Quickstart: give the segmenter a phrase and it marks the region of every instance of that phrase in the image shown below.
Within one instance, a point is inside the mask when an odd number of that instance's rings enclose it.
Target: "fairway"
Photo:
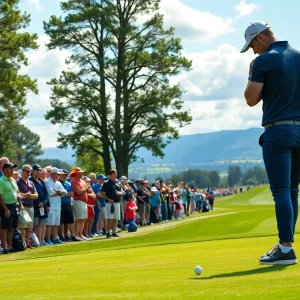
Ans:
[[[299,299],[300,287],[300,270],[298,265],[286,267],[282,266],[259,266],[258,261],[259,257],[277,242],[273,202],[268,186],[262,186],[239,195],[216,199],[215,204],[216,209],[212,212],[194,215],[190,218],[139,229],[137,233],[121,233],[122,238],[107,240],[99,238],[92,241],[45,247],[0,257],[1,269],[1,280],[4,284],[1,288],[0,299],[150,299],[277,299],[282,298]],[[298,224],[295,247],[296,252],[300,255],[300,246],[298,242],[300,229]],[[192,271],[196,265],[202,266],[203,272],[199,277]]]

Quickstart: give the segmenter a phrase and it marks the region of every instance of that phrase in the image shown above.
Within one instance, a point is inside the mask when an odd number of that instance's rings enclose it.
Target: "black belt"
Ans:
[[[300,127],[300,121],[290,120],[283,120],[281,121],[277,121],[269,123],[264,125],[265,130],[266,129],[273,126],[282,125],[299,125]]]

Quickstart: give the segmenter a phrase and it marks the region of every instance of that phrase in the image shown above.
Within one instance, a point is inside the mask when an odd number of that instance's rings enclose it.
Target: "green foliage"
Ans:
[[[20,164],[30,164],[34,163],[35,160],[36,162],[36,157],[41,155],[45,152],[42,151],[42,146],[40,143],[40,139],[39,135],[34,133],[29,129],[23,125],[18,125],[16,129],[14,134],[12,136],[12,142],[16,145],[18,152],[16,159],[16,161]]]
[[[72,125],[72,133],[59,135],[59,141],[62,147],[69,145],[76,148],[87,138],[94,137],[100,141],[98,149],[90,148],[103,157],[106,173],[111,166],[110,157],[112,153],[119,173],[128,175],[128,165],[137,160],[136,151],[142,147],[152,151],[153,155],[163,157],[163,150],[172,139],[178,138],[178,128],[190,123],[191,119],[189,112],[182,110],[183,102],[181,98],[183,91],[179,85],[172,85],[168,82],[170,77],[190,69],[192,63],[181,55],[182,47],[179,39],[174,37],[174,27],[167,30],[163,29],[163,16],[158,13],[160,0],[150,0],[114,1],[110,0],[82,1],[68,0],[60,4],[65,17],[52,16],[49,21],[44,23],[44,29],[50,38],[49,49],[64,48],[73,52],[68,61],[69,65],[78,67],[78,71],[64,71],[58,79],[54,79],[49,82],[52,87],[52,108],[45,116],[53,123]],[[149,15],[148,19],[141,25],[136,19]]]
[[[62,161],[58,159],[50,159],[44,158],[46,159],[38,159],[33,163],[38,163],[42,167],[50,166],[59,168],[60,169],[65,169],[69,171],[72,169],[72,166],[67,163]]]
[[[25,54],[26,51],[37,48],[36,42],[37,38],[37,34],[30,34],[25,31],[30,22],[30,16],[26,13],[22,14],[18,7],[19,0],[2,0],[0,3],[0,121],[0,154],[12,158],[17,158],[18,150],[11,138],[20,120],[27,112],[24,108],[26,101],[26,96],[28,92],[37,93],[37,85],[35,80],[31,80],[29,76],[20,72],[22,67],[27,65],[27,60]]]
[[[36,81],[30,79],[28,75],[20,74],[20,70],[22,66],[27,65],[27,59],[25,55],[25,51],[38,48],[36,42],[37,38],[37,34],[30,34],[23,30],[30,25],[30,16],[26,13],[22,14],[18,7],[19,0],[2,0],[0,3],[0,85],[0,119],[5,121],[10,126],[14,125],[13,123],[23,117],[26,113],[24,106],[26,102],[26,95],[29,91],[37,93],[37,88]]]
[[[175,174],[168,180],[171,181],[175,186],[179,182],[183,181],[184,182],[190,186],[196,186],[199,188],[203,188],[209,185],[213,187],[218,187],[219,185],[220,180],[220,176],[218,171],[214,171],[194,170],[190,169],[179,174]]]
[[[243,184],[249,185],[260,184],[264,184],[268,183],[268,177],[265,168],[261,168],[257,166],[254,167],[249,169],[243,174],[242,179]]]
[[[94,148],[97,149],[101,149],[99,145],[99,142],[94,138],[90,138],[85,140],[82,144],[77,147],[76,154],[77,159],[76,164],[87,171],[89,173],[94,173],[98,174],[101,173],[105,173],[103,159],[96,151],[90,150]]]
[[[232,187],[236,185],[240,182],[242,175],[242,173],[240,168],[241,167],[232,165],[228,167],[228,185]]]

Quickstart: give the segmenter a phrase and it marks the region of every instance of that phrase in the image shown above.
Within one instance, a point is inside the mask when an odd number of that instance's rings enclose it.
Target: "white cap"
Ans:
[[[258,34],[267,29],[271,27],[268,24],[268,23],[261,21],[255,21],[257,22],[250,23],[245,32],[245,36],[246,42],[244,46],[240,52],[243,53],[247,51],[251,42]]]
[[[54,167],[52,168],[51,169],[51,173],[64,174],[61,172],[60,171],[58,168]]]
[[[154,192],[158,191],[157,190],[157,188],[155,187],[151,187],[151,191]]]

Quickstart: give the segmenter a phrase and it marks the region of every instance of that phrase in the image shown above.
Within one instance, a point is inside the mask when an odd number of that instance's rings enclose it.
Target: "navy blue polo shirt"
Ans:
[[[270,45],[266,52],[256,57],[253,65],[252,74],[249,79],[250,81],[264,83],[262,92],[263,106],[263,114],[262,125],[276,121],[283,120],[300,120],[300,52],[289,45],[287,41],[276,41]]]
[[[30,179],[28,180],[32,181],[35,187],[38,194],[38,196],[37,201],[33,201],[33,205],[36,207],[38,207],[38,204],[41,202],[45,205],[49,204],[48,201],[48,195],[47,190],[44,183],[41,179],[37,179],[39,180],[37,182],[32,176],[28,178]],[[49,206],[51,205],[47,205]]]

